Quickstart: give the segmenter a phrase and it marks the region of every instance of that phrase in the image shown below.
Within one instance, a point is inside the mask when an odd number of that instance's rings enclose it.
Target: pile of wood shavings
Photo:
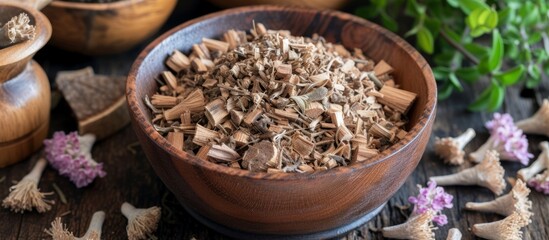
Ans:
[[[173,71],[164,71],[157,80],[161,86],[156,94],[144,100],[155,116],[152,121],[155,128],[160,134],[167,134],[167,138],[174,146],[205,160],[235,168],[247,169],[251,171],[284,172],[310,172],[329,169],[355,162],[367,161],[405,136],[405,115],[417,95],[396,87],[391,75],[392,67],[382,60],[376,64],[357,49],[350,53],[342,45],[329,43],[315,34],[312,38],[291,36],[288,30],[268,30],[261,24],[255,24],[249,35],[242,31],[230,30],[224,34],[223,41],[204,38],[202,43],[194,45],[188,57],[176,49],[165,64]]]

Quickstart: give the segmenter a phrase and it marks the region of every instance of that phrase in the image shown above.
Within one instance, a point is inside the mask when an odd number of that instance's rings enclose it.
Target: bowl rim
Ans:
[[[82,10],[87,10],[102,11],[112,9],[116,9],[131,6],[131,5],[147,1],[148,0],[121,0],[113,2],[101,3],[93,3],[77,2],[58,0],[53,0],[48,6],[60,8],[68,8]]]
[[[429,122],[434,120],[436,114],[437,96],[437,91],[435,79],[429,64],[417,50],[399,36],[380,26],[365,19],[346,13],[334,10],[321,10],[299,7],[292,7],[268,5],[258,5],[234,8],[211,13],[185,22],[167,31],[147,45],[140,53],[132,65],[127,79],[126,92],[127,101],[132,118],[138,124],[134,124],[134,128],[138,128],[145,133],[146,137],[163,150],[168,152],[172,157],[176,157],[194,166],[200,167],[221,174],[243,177],[255,180],[275,180],[284,181],[323,177],[329,177],[357,171],[381,163],[399,152],[418,138],[427,128]],[[324,171],[317,171],[310,173],[281,173],[253,172],[246,170],[227,167],[200,159],[172,146],[165,137],[156,132],[151,123],[145,120],[145,116],[139,109],[138,102],[143,100],[137,99],[136,88],[136,79],[143,62],[151,51],[160,46],[163,41],[178,31],[203,21],[214,19],[218,17],[248,12],[267,11],[287,11],[309,13],[319,13],[366,25],[386,36],[409,55],[415,58],[414,62],[421,71],[426,80],[427,92],[427,101],[424,109],[420,116],[418,121],[408,132],[405,137],[369,161],[338,167]],[[149,159],[150,163],[158,159]]]

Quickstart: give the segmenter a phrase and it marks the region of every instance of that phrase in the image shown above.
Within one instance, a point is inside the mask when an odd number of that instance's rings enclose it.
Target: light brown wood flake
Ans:
[[[204,146],[211,142],[220,138],[220,133],[217,132],[206,128],[200,125],[196,125],[196,129],[194,138],[193,139],[193,143],[200,146]]]
[[[314,149],[314,143],[312,142],[304,136],[296,133],[292,137],[292,149],[297,152],[297,153],[303,157],[306,157],[310,155]]]
[[[166,65],[173,71],[177,73],[178,73],[183,70],[189,68],[191,63],[190,59],[184,54],[177,50],[174,50],[171,55],[170,55],[166,61]]]
[[[184,136],[183,132],[169,132],[166,138],[171,143],[174,148],[181,150],[185,150],[184,147]]]
[[[376,76],[381,76],[385,74],[389,74],[393,72],[393,68],[387,63],[383,60],[381,60],[375,65],[374,70]]]
[[[202,41],[205,46],[211,51],[215,51],[226,52],[229,50],[230,44],[226,42],[212,39],[208,38],[203,38]]]
[[[226,102],[221,99],[216,99],[216,100],[209,102],[205,107],[205,114],[209,121],[215,126],[222,123],[223,122],[228,118],[229,114],[229,113],[225,108],[225,103]]]
[[[216,160],[219,161],[231,162],[236,160],[240,158],[240,156],[236,151],[224,144],[220,144],[222,145],[212,145],[207,154],[207,156]]]
[[[202,90],[197,89],[192,92],[184,99],[180,101],[177,105],[172,108],[165,111],[164,116],[166,120],[174,120],[180,117],[183,112],[187,111],[194,112],[198,112],[203,111],[205,104],[205,99]]]
[[[384,86],[379,92],[384,96],[378,100],[381,104],[385,104],[393,109],[402,113],[407,113],[417,96],[415,93],[401,89],[396,88],[388,86]]]

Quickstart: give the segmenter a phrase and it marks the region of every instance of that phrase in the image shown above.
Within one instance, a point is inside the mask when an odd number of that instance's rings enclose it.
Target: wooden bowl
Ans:
[[[231,1],[223,0],[208,0],[219,7],[228,8],[243,6],[252,5],[272,4],[281,5],[286,5],[306,7],[314,8],[319,9],[336,9],[341,7],[346,4],[350,0],[229,0]]]
[[[55,0],[42,10],[51,21],[54,32],[50,43],[59,48],[88,55],[103,55],[119,53],[128,50],[152,35],[163,25],[175,7],[177,0],[125,0],[108,3],[84,3]]]
[[[431,69],[423,57],[411,46],[393,33],[364,19],[341,12],[270,6],[257,6],[231,9],[201,17],[184,23],[164,34],[146,47],[136,60],[128,77],[126,92],[133,126],[144,151],[157,174],[188,211],[201,221],[223,233],[239,238],[256,238],[260,237],[275,238],[296,237],[321,238],[334,236],[357,227],[372,218],[401,186],[417,165],[426,147],[435,117],[436,95],[436,85]],[[155,78],[166,69],[164,61],[175,48],[188,53],[193,43],[199,43],[203,37],[218,38],[228,29],[250,29],[254,20],[272,29],[289,29],[295,35],[311,36],[314,32],[324,36],[328,41],[341,43],[348,48],[358,47],[376,61],[383,59],[393,66],[395,79],[404,89],[417,93],[418,97],[409,114],[408,134],[396,144],[384,151],[367,164],[362,163],[309,174],[277,173],[260,173],[225,167],[201,160],[173,147],[165,138],[155,131],[151,123],[151,114],[144,102],[145,95],[151,96],[158,88]]]

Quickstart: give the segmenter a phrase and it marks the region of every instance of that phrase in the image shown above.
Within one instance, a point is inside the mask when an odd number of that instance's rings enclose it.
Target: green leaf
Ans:
[[[447,79],[451,72],[451,71],[449,68],[440,66],[438,66],[432,69],[433,73],[434,76],[436,81],[443,81],[441,80]]]
[[[489,55],[490,51],[490,48],[474,43],[467,43],[469,44],[465,44],[464,46],[466,49],[477,57],[482,59],[483,58]]]
[[[459,6],[465,14],[469,14],[476,9],[489,9],[489,7],[484,1],[480,0],[455,0],[457,1]]]
[[[458,78],[469,83],[472,83],[478,80],[480,76],[480,74],[477,68],[475,67],[469,67],[465,68],[461,68],[456,70],[455,73]]]
[[[434,40],[432,34],[430,30],[424,27],[419,29],[416,36],[417,36],[416,40],[419,47],[424,51],[429,54],[432,54],[434,50]]]
[[[499,82],[502,86],[508,86],[513,85],[520,80],[525,70],[525,69],[524,65],[520,65],[518,66],[513,68],[507,71],[500,73],[494,75],[494,76]]]
[[[381,18],[383,26],[387,28],[389,30],[394,32],[398,31],[398,24],[394,19],[384,12],[381,12]]]
[[[503,101],[505,94],[505,88],[501,86],[497,85],[494,85],[494,87],[491,92],[488,105],[487,106],[487,110],[491,112],[493,112],[500,108],[503,102]]]
[[[531,33],[528,37],[528,44],[533,45],[537,43],[542,40],[542,33],[538,31],[536,32]]]
[[[468,106],[468,109],[472,111],[480,111],[486,109],[489,103],[490,99],[491,93],[494,87],[494,85],[492,85],[483,90],[483,91],[477,98],[475,101]]]
[[[509,24],[514,20],[515,16],[515,10],[514,12],[510,7],[502,9],[498,12],[498,16],[499,22],[500,24],[505,25]]]
[[[501,65],[503,58],[504,52],[504,48],[503,41],[499,32],[496,28],[492,34],[492,48],[488,57],[484,57],[479,64],[479,69],[482,73],[486,73],[495,71],[499,69]]]
[[[528,68],[528,77],[526,83],[526,87],[529,88],[533,88],[537,86],[538,86],[541,81],[541,72],[537,65],[530,65]]]
[[[459,7],[459,0],[447,0],[447,3],[451,6],[456,8]]]
[[[497,25],[498,21],[498,15],[496,11],[492,9],[485,9],[479,8],[474,10],[470,13],[466,19],[467,24],[471,30],[470,35],[474,37],[478,37],[485,33],[492,31]]]
[[[411,16],[417,16],[424,15],[426,10],[426,8],[424,5],[420,5],[414,0],[408,0],[407,3],[405,10],[406,15]]]
[[[446,84],[438,91],[437,98],[438,100],[442,100],[446,99],[452,94],[453,90],[453,85],[451,84]]]
[[[372,19],[378,16],[379,14],[379,12],[376,7],[372,5],[367,5],[369,6],[362,6],[356,9],[355,13],[356,15],[366,19]]]
[[[460,82],[459,81],[459,80],[455,74],[456,73],[450,73],[449,76],[450,83],[454,86],[454,88],[458,90],[459,92],[463,92],[463,88]]]

